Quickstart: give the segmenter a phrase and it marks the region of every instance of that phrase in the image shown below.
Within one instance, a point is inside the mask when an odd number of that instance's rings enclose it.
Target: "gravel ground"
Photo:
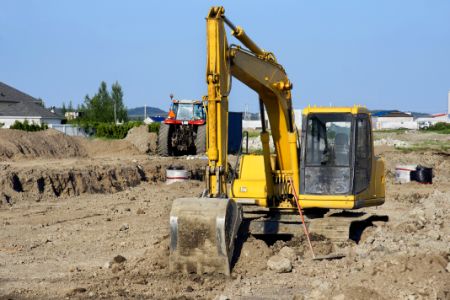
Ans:
[[[164,183],[163,169],[169,164],[185,164],[194,171],[202,168],[206,161],[198,159],[148,157],[135,153],[127,155],[126,150],[100,158],[87,151],[82,156],[68,159],[48,158],[37,161],[28,160],[4,161],[2,172],[17,172],[24,191],[9,190],[12,201],[3,200],[0,209],[0,299],[99,299],[143,298],[148,299],[388,299],[450,299],[450,225],[447,217],[450,212],[450,161],[448,154],[440,152],[419,152],[403,153],[386,145],[375,150],[387,160],[387,196],[385,205],[367,211],[389,216],[389,222],[376,222],[364,232],[359,244],[351,242],[336,245],[321,237],[313,237],[313,247],[318,254],[343,253],[343,259],[313,261],[303,238],[295,238],[290,241],[278,241],[271,245],[252,236],[245,237],[231,277],[170,274],[168,270],[168,216],[173,199],[182,196],[196,196],[203,190],[203,183],[196,180],[168,185]],[[27,182],[33,181],[33,174],[55,174],[48,178],[56,178],[58,171],[65,175],[68,169],[133,169],[138,165],[143,167],[147,180],[132,181],[125,174],[121,177],[106,171],[97,173],[102,179],[93,181],[105,189],[74,193],[44,193],[39,197],[32,196],[39,190],[27,190]],[[434,183],[430,185],[411,183],[399,185],[394,183],[395,164],[421,164],[433,167],[435,171]],[[3,193],[12,181],[4,181]],[[106,181],[102,174],[110,174]]]

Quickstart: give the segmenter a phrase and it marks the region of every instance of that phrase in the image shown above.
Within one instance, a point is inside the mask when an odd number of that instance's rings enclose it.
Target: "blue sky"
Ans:
[[[0,80],[32,95],[44,99],[47,105],[59,105],[70,100],[75,104],[81,103],[86,94],[94,94],[102,80],[110,84],[117,80],[123,87],[125,104],[129,107],[148,105],[167,109],[170,92],[177,98],[199,98],[206,93],[205,74],[205,17],[210,6],[219,4],[225,6],[227,16],[236,24],[241,26],[262,48],[274,52],[278,60],[285,68],[294,86],[293,95],[295,108],[303,108],[309,104],[328,105],[341,105],[364,104],[373,109],[399,109],[408,111],[443,112],[447,107],[447,93],[450,88],[450,0],[431,0],[303,1],[118,1],[0,0]],[[251,111],[257,111],[257,95],[234,79],[230,103],[231,110],[241,111],[247,103]]]

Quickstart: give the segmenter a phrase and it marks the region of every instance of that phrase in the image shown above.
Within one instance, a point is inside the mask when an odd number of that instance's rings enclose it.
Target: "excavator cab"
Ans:
[[[304,110],[302,127],[300,169],[300,195],[301,202],[304,207],[353,209],[367,206],[380,205],[384,202],[384,163],[378,158],[374,156],[370,115],[366,108],[358,106],[351,107],[309,107]]]

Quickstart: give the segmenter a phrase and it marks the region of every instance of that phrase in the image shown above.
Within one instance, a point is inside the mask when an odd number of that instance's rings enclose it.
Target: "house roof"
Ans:
[[[390,111],[380,111],[372,114],[372,116],[377,117],[409,117],[413,118],[414,117],[410,114],[409,114],[402,112],[394,110]]]
[[[53,113],[42,106],[42,101],[37,99],[14,88],[0,81],[0,116],[4,116],[13,117],[17,116],[24,117],[35,117],[50,118],[63,119],[60,115]]]
[[[372,116],[375,117],[384,117],[384,116],[393,112],[397,112],[399,111],[391,110],[384,110],[380,111],[372,112]]]
[[[449,115],[446,113],[437,113],[439,114],[434,114],[430,116],[434,118],[436,117],[440,117]]]
[[[402,112],[396,111],[398,112],[392,112],[383,116],[384,117],[408,117],[412,118],[414,117],[410,114],[409,114]]]

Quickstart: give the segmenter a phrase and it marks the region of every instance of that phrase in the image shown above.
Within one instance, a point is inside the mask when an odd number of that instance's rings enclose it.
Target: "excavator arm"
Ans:
[[[261,138],[263,147],[265,182],[256,189],[265,189],[268,197],[274,196],[274,181],[279,185],[280,181],[291,182],[298,186],[299,180],[297,145],[297,135],[293,121],[291,90],[292,86],[283,68],[277,63],[274,55],[259,48],[245,33],[242,28],[234,26],[224,15],[224,7],[212,7],[206,19],[207,25],[207,57],[206,80],[208,87],[207,103],[208,149],[209,163],[206,172],[206,191],[202,198],[179,198],[174,201],[170,216],[170,225],[171,235],[169,264],[172,271],[206,273],[217,272],[230,275],[230,264],[233,252],[235,239],[242,220],[242,207],[230,198],[226,181],[228,170],[227,156],[228,136],[228,98],[231,87],[231,76],[235,77],[252,89],[259,95],[262,119],[265,107],[269,118],[276,155],[276,165],[272,167],[268,133],[263,119]],[[233,34],[248,50],[235,46],[229,48],[225,28],[226,23],[231,29]]]
[[[274,55],[261,49],[248,37],[243,29],[234,25],[230,20],[225,17],[223,7],[212,7],[207,18],[207,71],[206,75],[208,86],[208,127],[209,147],[208,154],[209,162],[208,175],[208,194],[212,197],[222,196],[226,194],[227,152],[227,134],[228,96],[231,85],[231,77],[235,77],[257,93],[259,97],[263,121],[261,137],[263,147],[264,167],[268,197],[273,197],[274,183],[273,181],[277,174],[285,180],[292,180],[295,186],[299,186],[299,178],[297,144],[297,134],[294,123],[291,94],[292,85],[283,67],[278,64]],[[270,161],[269,134],[265,127],[264,113],[263,106],[267,112],[276,155],[276,170],[272,170]],[[229,47],[227,43],[225,24],[231,28],[233,36],[237,38],[248,50],[235,46]]]

